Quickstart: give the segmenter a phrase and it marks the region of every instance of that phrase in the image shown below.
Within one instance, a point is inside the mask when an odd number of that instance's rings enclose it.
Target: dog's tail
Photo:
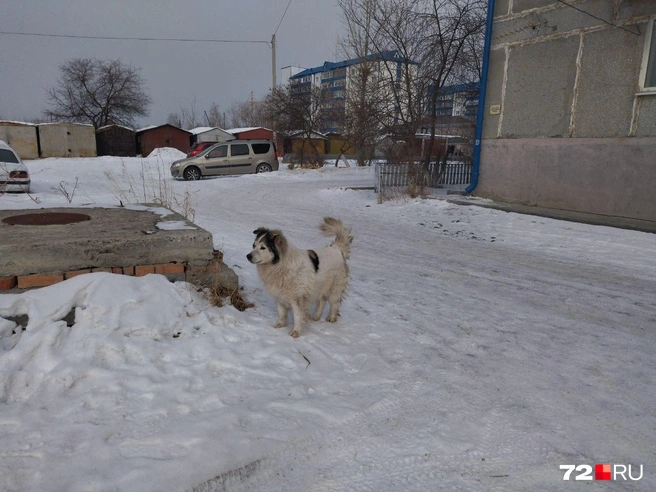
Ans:
[[[345,227],[341,221],[341,220],[330,217],[324,217],[324,223],[319,226],[325,236],[335,236],[335,240],[332,244],[338,247],[341,251],[344,259],[348,259],[350,254],[350,247],[354,238],[350,235],[351,231],[351,227]]]

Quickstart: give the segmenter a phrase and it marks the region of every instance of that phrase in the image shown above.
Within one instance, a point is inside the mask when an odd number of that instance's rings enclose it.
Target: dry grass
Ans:
[[[241,312],[245,311],[246,309],[254,307],[254,303],[248,302],[242,295],[238,288],[233,290],[227,288],[224,286],[217,283],[211,287],[207,293],[208,300],[212,306],[223,307],[226,299],[229,299],[231,305]]]
[[[190,190],[186,189],[181,196],[173,190],[172,182],[168,175],[169,173],[168,166],[159,157],[157,164],[152,164],[142,158],[140,171],[136,176],[127,170],[125,163],[122,159],[118,175],[107,169],[104,173],[109,182],[112,193],[122,203],[153,203],[163,206],[180,214],[192,222],[195,217],[195,211]]]

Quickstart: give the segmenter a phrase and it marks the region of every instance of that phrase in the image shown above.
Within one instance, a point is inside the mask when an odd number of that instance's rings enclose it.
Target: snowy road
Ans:
[[[427,490],[429,482],[437,490],[556,490],[563,485],[558,465],[569,463],[655,463],[656,444],[647,437],[656,422],[653,355],[656,335],[656,281],[654,237],[642,234],[432,202],[376,206],[372,192],[329,189],[364,184],[350,179],[231,188],[220,201],[227,220],[237,226],[228,236],[239,237],[246,216],[259,224],[277,226],[311,247],[318,216],[327,213],[351,222],[356,239],[351,267],[354,282],[340,323],[348,326],[349,344],[366,339],[367,350],[361,357],[364,364],[372,352],[390,363],[387,376],[393,384],[382,399],[353,420],[287,449],[284,459],[272,456],[267,475],[253,473],[244,490]],[[515,237],[513,226],[503,227],[506,221],[524,222],[529,237]],[[645,239],[644,248],[633,249],[632,237]],[[235,244],[235,257],[244,248]],[[327,327],[330,336],[341,335]]]
[[[440,200],[410,200],[377,204],[373,191],[346,189],[372,184],[372,169],[328,169],[206,180],[196,183],[172,182],[176,191],[188,190],[193,196],[197,224],[213,232],[215,245],[238,274],[255,309],[239,314],[230,307],[206,309],[198,299],[186,299],[185,310],[197,309],[208,337],[188,337],[158,348],[140,344],[140,355],[107,365],[85,358],[87,381],[98,380],[107,386],[90,385],[11,397],[14,380],[6,376],[0,418],[0,485],[9,490],[112,490],[279,491],[413,491],[656,490],[656,305],[656,235],[579,224],[450,204]],[[297,341],[273,327],[277,311],[246,259],[257,225],[282,229],[293,244],[308,249],[325,243],[317,228],[323,215],[337,216],[353,228],[352,281],[338,324],[312,323],[307,335]],[[563,482],[562,464],[593,465],[600,462],[644,467],[640,481],[584,482]],[[84,191],[79,203],[109,204],[113,197],[93,179],[110,161],[74,165]],[[0,363],[1,373],[58,367],[51,360],[68,354],[53,343],[38,364]],[[87,306],[96,305],[90,286],[79,281],[70,287],[51,287],[63,300],[88,296]],[[161,305],[174,305],[185,293],[139,284],[145,295],[138,303],[149,314],[149,292],[162,292]],[[82,427],[55,433],[45,407],[61,416],[74,415],[76,406],[86,409],[74,419]],[[0,314],[17,312],[18,305],[46,305],[45,295],[29,300],[0,295]],[[108,315],[119,319],[123,302],[119,298],[98,315],[86,308],[89,330]],[[37,458],[20,460],[19,427],[30,423],[34,450],[23,444]],[[43,182],[58,183],[57,164],[47,160],[32,163]],[[63,205],[61,198],[34,184],[42,203]],[[0,207],[36,206],[14,195]],[[63,458],[54,451],[62,442],[68,446]],[[119,380],[129,374],[144,376],[128,383]]]

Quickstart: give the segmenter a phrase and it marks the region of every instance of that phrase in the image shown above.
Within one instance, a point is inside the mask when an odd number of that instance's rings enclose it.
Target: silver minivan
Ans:
[[[279,167],[276,150],[274,142],[264,139],[253,139],[249,140],[234,140],[217,144],[207,149],[196,156],[175,161],[171,164],[171,175],[176,178],[182,177],[186,180],[198,180],[205,176],[241,174],[258,173],[277,171]]]

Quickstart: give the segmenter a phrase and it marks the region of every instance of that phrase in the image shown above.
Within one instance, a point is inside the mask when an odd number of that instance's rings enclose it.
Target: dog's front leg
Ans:
[[[277,306],[279,317],[277,324],[273,327],[278,328],[279,328],[287,326],[288,322],[288,306],[286,306],[280,303],[277,303]]]
[[[328,302],[330,302],[330,310],[328,315],[326,319],[326,321],[333,323],[337,321],[339,314],[339,310],[341,302],[341,299],[332,299]]]
[[[305,325],[307,320],[308,312],[308,306],[302,302],[292,302],[291,306],[294,318],[294,328],[290,334],[293,338],[297,338],[303,334],[305,330]]]

